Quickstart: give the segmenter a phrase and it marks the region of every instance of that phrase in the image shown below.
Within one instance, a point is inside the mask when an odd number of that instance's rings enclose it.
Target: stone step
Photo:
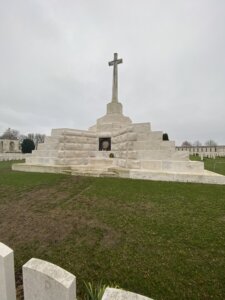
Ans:
[[[113,165],[114,161],[112,158],[89,158],[89,164],[92,166],[102,166],[106,167],[111,166]]]
[[[41,165],[67,165],[65,166],[71,165],[75,165],[88,164],[88,158],[63,158],[45,157],[30,157],[26,158],[26,164]]]
[[[175,147],[175,143],[171,141],[153,141],[145,140],[147,141],[127,141],[120,143],[112,143],[112,151],[123,151],[130,150],[128,151],[137,150],[169,150],[174,151]]]
[[[67,158],[86,157],[84,158],[95,156],[95,151],[81,150],[34,150],[32,153],[34,158],[35,157],[50,157]]]
[[[122,159],[146,160],[146,159],[155,160],[160,160],[166,159],[175,160],[179,160],[183,159],[183,160],[187,161],[189,156],[188,155],[187,153],[183,153],[182,155],[176,155],[179,153],[171,150],[137,150],[133,151],[129,150],[130,151],[112,151],[113,155],[114,153],[115,158]]]
[[[26,164],[31,165],[53,165],[57,164],[57,159],[52,157],[30,157],[26,158]]]
[[[176,152],[172,150],[141,150],[137,151],[137,155],[136,158],[139,159],[143,160],[147,159],[156,160],[176,160],[181,159],[181,157],[185,158],[186,156],[187,160],[189,156],[188,155],[184,153],[183,156],[177,155],[177,152]]]
[[[98,151],[98,145],[96,142],[95,144],[91,143],[73,143],[69,142],[64,144],[63,143],[59,144],[61,145],[61,149],[67,151],[67,150],[70,151]]]
[[[162,141],[162,132],[161,132],[153,131],[155,132],[139,133],[138,132],[137,140],[140,141],[152,140],[153,141]]]
[[[137,160],[127,159],[129,160],[123,159],[117,159],[115,162],[115,167],[117,166],[121,168],[132,169],[143,169],[157,171],[179,172],[194,173],[201,173],[204,169],[204,165],[202,162],[188,161],[184,161],[162,160]]]
[[[141,133],[147,133],[151,132],[151,124],[148,122],[144,123],[135,123],[130,126],[134,132]]]
[[[175,147],[175,143],[171,141],[159,141],[151,140],[148,140],[144,141],[140,141],[134,142],[132,146],[134,150],[173,150],[174,152]]]
[[[157,171],[177,172],[196,173],[202,173],[204,169],[204,165],[202,162],[188,161],[180,161],[160,160],[143,160],[140,165],[142,170],[143,169]]]
[[[90,151],[95,150],[93,151],[98,151],[98,145],[96,142],[95,144],[91,143],[70,143],[54,142],[51,142],[47,143],[43,143],[38,145],[38,151],[45,151],[52,150],[52,151],[56,150],[60,150],[79,151],[83,150],[86,151]]]
[[[72,166],[71,169],[71,174],[73,175],[82,176],[86,176],[103,177],[115,177],[117,174],[111,170],[110,171],[104,168],[103,169],[99,168],[91,168],[91,166],[90,165],[86,166],[81,165],[79,166]]]
[[[61,151],[56,149],[52,150],[54,149],[45,150],[41,150],[37,149],[39,150],[34,150],[32,151],[32,155],[34,158],[37,157],[57,157],[59,152]]]
[[[96,137],[92,137],[76,136],[65,136],[59,140],[61,141],[59,142],[67,143],[71,143],[86,144],[86,143],[89,144],[94,144],[98,143],[98,138]]]
[[[61,144],[58,142],[50,142],[52,143],[48,142],[50,143],[44,143],[38,144],[38,148],[37,149],[38,151],[47,150],[58,150],[62,149],[63,144]]]
[[[92,137],[96,137],[96,133],[88,131],[89,130],[82,130],[72,129],[64,128],[61,128],[57,129],[52,129],[51,136],[69,136]]]

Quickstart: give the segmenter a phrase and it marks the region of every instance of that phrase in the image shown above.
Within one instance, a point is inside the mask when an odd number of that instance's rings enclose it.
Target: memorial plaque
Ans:
[[[99,151],[110,151],[111,149],[111,139],[110,137],[106,137],[104,138],[99,138]]]

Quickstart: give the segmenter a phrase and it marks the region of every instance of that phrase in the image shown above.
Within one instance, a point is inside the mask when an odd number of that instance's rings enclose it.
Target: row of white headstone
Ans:
[[[23,280],[24,300],[76,300],[76,277],[70,273],[56,265],[39,259],[31,258],[23,267]],[[0,300],[16,300],[15,276],[14,269],[14,255],[13,250],[4,244],[0,242]],[[151,300],[151,299],[134,293],[112,288],[106,288],[102,300]]]

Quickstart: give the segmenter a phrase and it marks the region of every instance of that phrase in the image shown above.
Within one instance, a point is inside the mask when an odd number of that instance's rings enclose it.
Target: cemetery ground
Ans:
[[[84,282],[92,281],[95,286],[100,282],[112,285],[117,285],[121,288],[151,297],[156,300],[165,299],[225,299],[225,186],[200,184],[160,182],[127,179],[79,177],[59,174],[46,174],[15,172],[11,171],[11,162],[0,162],[0,240],[14,250],[17,287],[19,296],[21,287],[21,266],[32,257],[43,259],[58,265],[77,276],[77,285],[79,298],[84,300]],[[219,172],[225,174],[225,158],[217,159]],[[207,168],[214,168],[214,160],[206,159]]]

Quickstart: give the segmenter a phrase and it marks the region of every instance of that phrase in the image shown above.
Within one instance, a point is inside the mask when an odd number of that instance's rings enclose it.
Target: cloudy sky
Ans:
[[[112,77],[112,67],[108,67],[108,61],[112,60],[114,52],[118,52],[119,58],[123,58],[123,64],[119,66],[119,99],[124,108],[124,114],[128,116],[135,122],[152,122],[152,130],[160,130],[168,133],[171,140],[175,140],[178,145],[184,140],[204,142],[210,138],[221,144],[225,144],[225,0],[62,0],[1,0],[0,18],[0,135],[9,127],[26,134],[30,132],[50,134],[52,128],[69,128],[86,129],[95,123],[96,119],[104,115],[106,110],[106,105],[111,99]]]

